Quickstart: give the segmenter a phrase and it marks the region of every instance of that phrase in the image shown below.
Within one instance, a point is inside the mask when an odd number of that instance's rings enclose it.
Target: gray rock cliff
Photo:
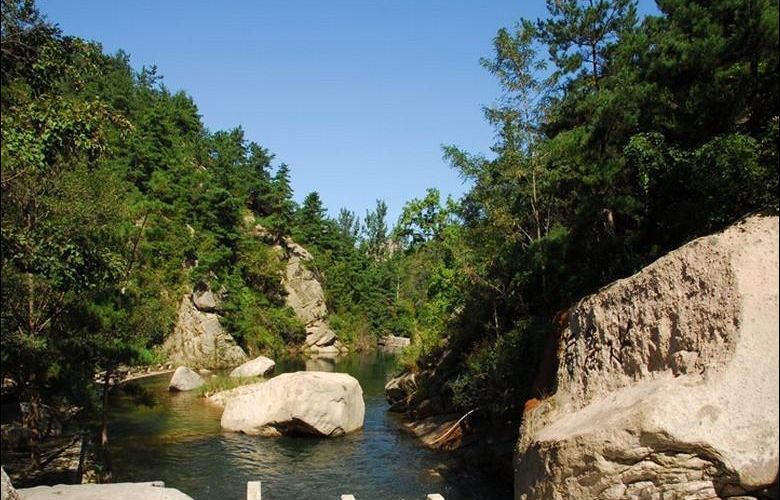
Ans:
[[[224,330],[220,323],[219,315],[214,310],[211,300],[204,306],[205,310],[198,309],[197,303],[202,302],[203,294],[186,294],[180,303],[173,333],[167,338],[163,345],[163,349],[172,364],[198,368],[225,368],[237,366],[248,360],[246,353],[235,342],[231,335]]]
[[[328,312],[326,302],[325,294],[318,275],[311,267],[313,259],[312,255],[302,246],[289,237],[283,237],[281,241],[274,245],[274,249],[280,253],[285,263],[284,271],[281,281],[286,293],[285,301],[287,306],[291,307],[300,321],[305,325],[307,335],[304,347],[307,351],[324,354],[338,354],[347,350],[330,327],[327,321]],[[274,242],[273,235],[261,225],[255,225],[253,232],[256,236],[268,242]]]

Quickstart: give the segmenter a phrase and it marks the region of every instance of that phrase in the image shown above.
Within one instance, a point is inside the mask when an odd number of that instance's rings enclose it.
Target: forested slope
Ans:
[[[623,0],[589,2],[549,0],[546,19],[521,20],[511,28],[499,30],[494,41],[495,54],[482,63],[498,79],[504,97],[484,112],[497,131],[493,158],[448,147],[445,154],[472,187],[455,209],[456,219],[428,241],[406,247],[411,260],[436,249],[449,251],[433,262],[453,264],[447,305],[453,314],[422,344],[422,355],[413,365],[418,387],[407,413],[415,419],[438,412],[459,415],[476,410],[470,418],[475,428],[491,432],[499,428],[515,435],[525,401],[553,388],[534,385],[543,347],[555,332],[554,317],[573,302],[616,279],[630,275],[689,239],[713,232],[751,212],[776,213],[778,205],[778,3],[771,1],[746,2],[659,0],[659,15],[638,19],[634,2]],[[515,439],[507,439],[507,461]]]
[[[504,96],[484,111],[497,136],[490,157],[446,146],[444,155],[471,187],[462,200],[442,199],[436,188],[405,205],[400,220],[391,228],[383,201],[361,218],[344,208],[336,219],[328,217],[317,193],[310,193],[299,206],[294,200],[288,166],[274,162],[272,153],[246,137],[240,127],[226,131],[208,131],[188,94],[169,90],[155,68],[132,69],[127,53],[104,54],[98,44],[67,35],[40,16],[31,1],[2,1],[2,373],[16,382],[24,401],[94,403],[93,373],[125,363],[152,362],[158,345],[171,332],[180,296],[196,286],[225,291],[222,324],[241,345],[257,352],[280,352],[303,341],[305,329],[285,305],[280,273],[284,267],[269,243],[255,237],[242,221],[249,215],[279,238],[291,236],[311,252],[327,296],[330,324],[352,348],[373,347],[376,336],[391,333],[413,338],[401,362],[423,376],[410,412],[428,400],[427,411],[474,413],[474,424],[516,429],[546,340],[556,311],[617,278],[627,276],[685,241],[714,231],[753,211],[778,211],[778,3],[770,0],[660,0],[660,15],[639,19],[630,0],[548,1],[549,16],[497,31],[493,55],[481,62],[498,80]]]

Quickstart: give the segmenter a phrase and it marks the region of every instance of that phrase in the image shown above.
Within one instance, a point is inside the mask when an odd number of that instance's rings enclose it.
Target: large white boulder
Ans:
[[[335,437],[360,429],[363,425],[365,410],[362,389],[356,379],[345,373],[305,372],[295,372],[278,375],[270,380],[242,387],[224,400],[224,410],[221,421],[222,428],[229,431],[235,431],[253,435],[276,436],[283,434],[306,434],[328,437]]]
[[[245,377],[262,377],[273,371],[276,362],[264,356],[260,356],[243,364],[231,371],[230,375],[228,376],[236,378]]]
[[[178,391],[188,391],[193,390],[205,384],[205,380],[196,372],[189,368],[180,365],[175,371],[169,383],[169,390]]]
[[[698,499],[756,495],[778,481],[778,217],[751,217],[720,233],[694,241],[665,256],[629,278],[618,281],[579,302],[569,312],[568,326],[563,330],[558,350],[557,392],[525,415],[515,463],[515,498],[520,499],[629,498]]]

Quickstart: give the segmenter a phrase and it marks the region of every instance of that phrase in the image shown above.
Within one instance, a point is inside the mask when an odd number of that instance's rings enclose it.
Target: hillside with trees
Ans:
[[[391,334],[411,338],[399,368],[426,375],[410,411],[435,395],[434,411],[472,411],[476,429],[502,427],[515,437],[525,403],[556,313],[615,279],[628,276],[684,242],[719,229],[750,213],[778,213],[778,4],[771,0],[659,0],[660,14],[640,19],[631,0],[547,1],[548,18],[523,20],[496,33],[493,54],[481,61],[502,88],[502,98],[484,109],[497,135],[490,156],[447,145],[443,154],[470,187],[462,199],[443,198],[436,188],[405,204],[399,221],[388,221],[385,202],[362,215],[344,208],[332,219],[315,191],[296,204],[291,184],[292,169],[241,130],[209,131],[193,99],[183,91],[172,92],[156,67],[132,68],[126,53],[105,54],[99,44],[64,34],[27,0],[2,0],[2,376],[14,382],[21,401],[27,401],[33,467],[41,464],[34,445],[39,439],[42,406],[83,405],[92,424],[107,400],[93,376],[119,366],[161,362],[157,348],[171,332],[181,294],[198,286],[225,290],[224,326],[247,352],[279,355],[295,349],[305,339],[304,327],[286,305],[279,277],[283,266],[271,245],[254,237],[243,222],[248,215],[280,239],[288,235],[311,251],[327,297],[330,325],[352,350],[373,349],[379,336]]]

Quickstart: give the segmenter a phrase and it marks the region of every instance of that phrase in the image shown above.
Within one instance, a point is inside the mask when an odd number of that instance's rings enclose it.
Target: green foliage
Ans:
[[[535,23],[522,19],[514,31],[501,29],[494,41],[495,57],[482,62],[499,79],[504,92],[496,106],[486,108],[486,119],[497,128],[496,158],[490,160],[449,147],[444,154],[472,187],[461,202],[462,236],[453,253],[455,269],[467,279],[450,289],[460,291],[454,315],[421,332],[449,332],[448,349],[455,350],[460,360],[459,375],[451,380],[455,403],[464,410],[480,406],[491,419],[518,419],[539,358],[539,340],[545,328],[527,326],[546,323],[558,310],[616,278],[629,275],[666,252],[699,235],[714,231],[753,211],[777,212],[778,82],[778,30],[776,2],[750,2],[669,0],[658,3],[662,14],[637,22],[632,1],[548,1],[550,16]],[[436,361],[443,347],[436,347],[437,333],[424,333],[404,358],[422,367]],[[548,49],[551,78],[539,82],[536,77],[546,66],[536,55],[537,48]],[[433,318],[446,318],[430,299],[414,305],[418,312],[434,307]]]
[[[367,211],[365,218],[364,237],[362,243],[365,253],[375,260],[382,260],[386,255],[388,251],[388,227],[386,222],[387,206],[385,202],[377,199],[374,211]]]
[[[466,358],[465,369],[452,383],[453,402],[463,409],[479,408],[489,415],[500,416],[520,413],[536,373],[537,361],[540,351],[539,333],[532,330],[526,322],[519,321],[511,329],[495,339],[485,339],[476,345]]]
[[[297,224],[288,167],[282,164],[271,177],[271,153],[245,138],[242,128],[208,133],[191,98],[182,92],[170,93],[154,66],[134,72],[125,53],[102,55],[99,45],[62,35],[57,27],[46,22],[30,0],[2,0],[2,176],[2,375],[15,378],[35,403],[66,395],[79,405],[94,402],[92,379],[97,370],[113,371],[121,363],[148,363],[155,357],[154,350],[171,330],[182,294],[205,285],[226,296],[225,326],[252,352],[269,351],[277,353],[304,340],[305,330],[290,309],[283,307],[284,293],[279,277],[284,265],[271,247],[276,241],[262,241],[253,228],[256,215],[269,225],[277,239],[300,229],[317,238],[319,229]],[[303,206],[306,221],[331,229],[318,198]]]
[[[395,334],[413,338],[400,362],[411,367],[432,367],[446,348],[454,403],[498,421],[516,420],[538,361],[543,326],[557,311],[612,280],[633,273],[668,250],[755,211],[778,212],[778,6],[774,0],[660,0],[660,15],[638,20],[632,0],[548,1],[549,17],[497,31],[493,57],[481,61],[501,84],[501,98],[484,112],[497,134],[490,158],[447,146],[445,156],[470,187],[461,201],[443,200],[435,188],[406,204],[394,230],[387,225],[387,205],[380,199],[362,221],[349,209],[330,219],[317,192],[308,194],[300,207],[294,202],[288,165],[272,166],[273,154],[245,138],[243,129],[207,132],[189,95],[168,91],[155,67],[132,70],[127,54],[103,55],[98,45],[62,35],[57,27],[44,21],[29,0],[3,0],[2,19],[2,298],[2,375],[11,374],[36,399],[53,393],[87,401],[93,372],[127,362],[145,362],[170,329],[183,292],[207,286],[224,296],[223,324],[250,353],[279,353],[304,339],[304,327],[284,304],[283,262],[274,247],[290,235],[311,250],[313,271],[322,277],[333,328],[353,349],[373,346],[377,335]]]
[[[216,393],[231,390],[241,386],[263,381],[263,377],[232,377],[221,375],[216,375],[207,379],[206,383],[195,389],[195,394],[199,397],[207,397]]]

